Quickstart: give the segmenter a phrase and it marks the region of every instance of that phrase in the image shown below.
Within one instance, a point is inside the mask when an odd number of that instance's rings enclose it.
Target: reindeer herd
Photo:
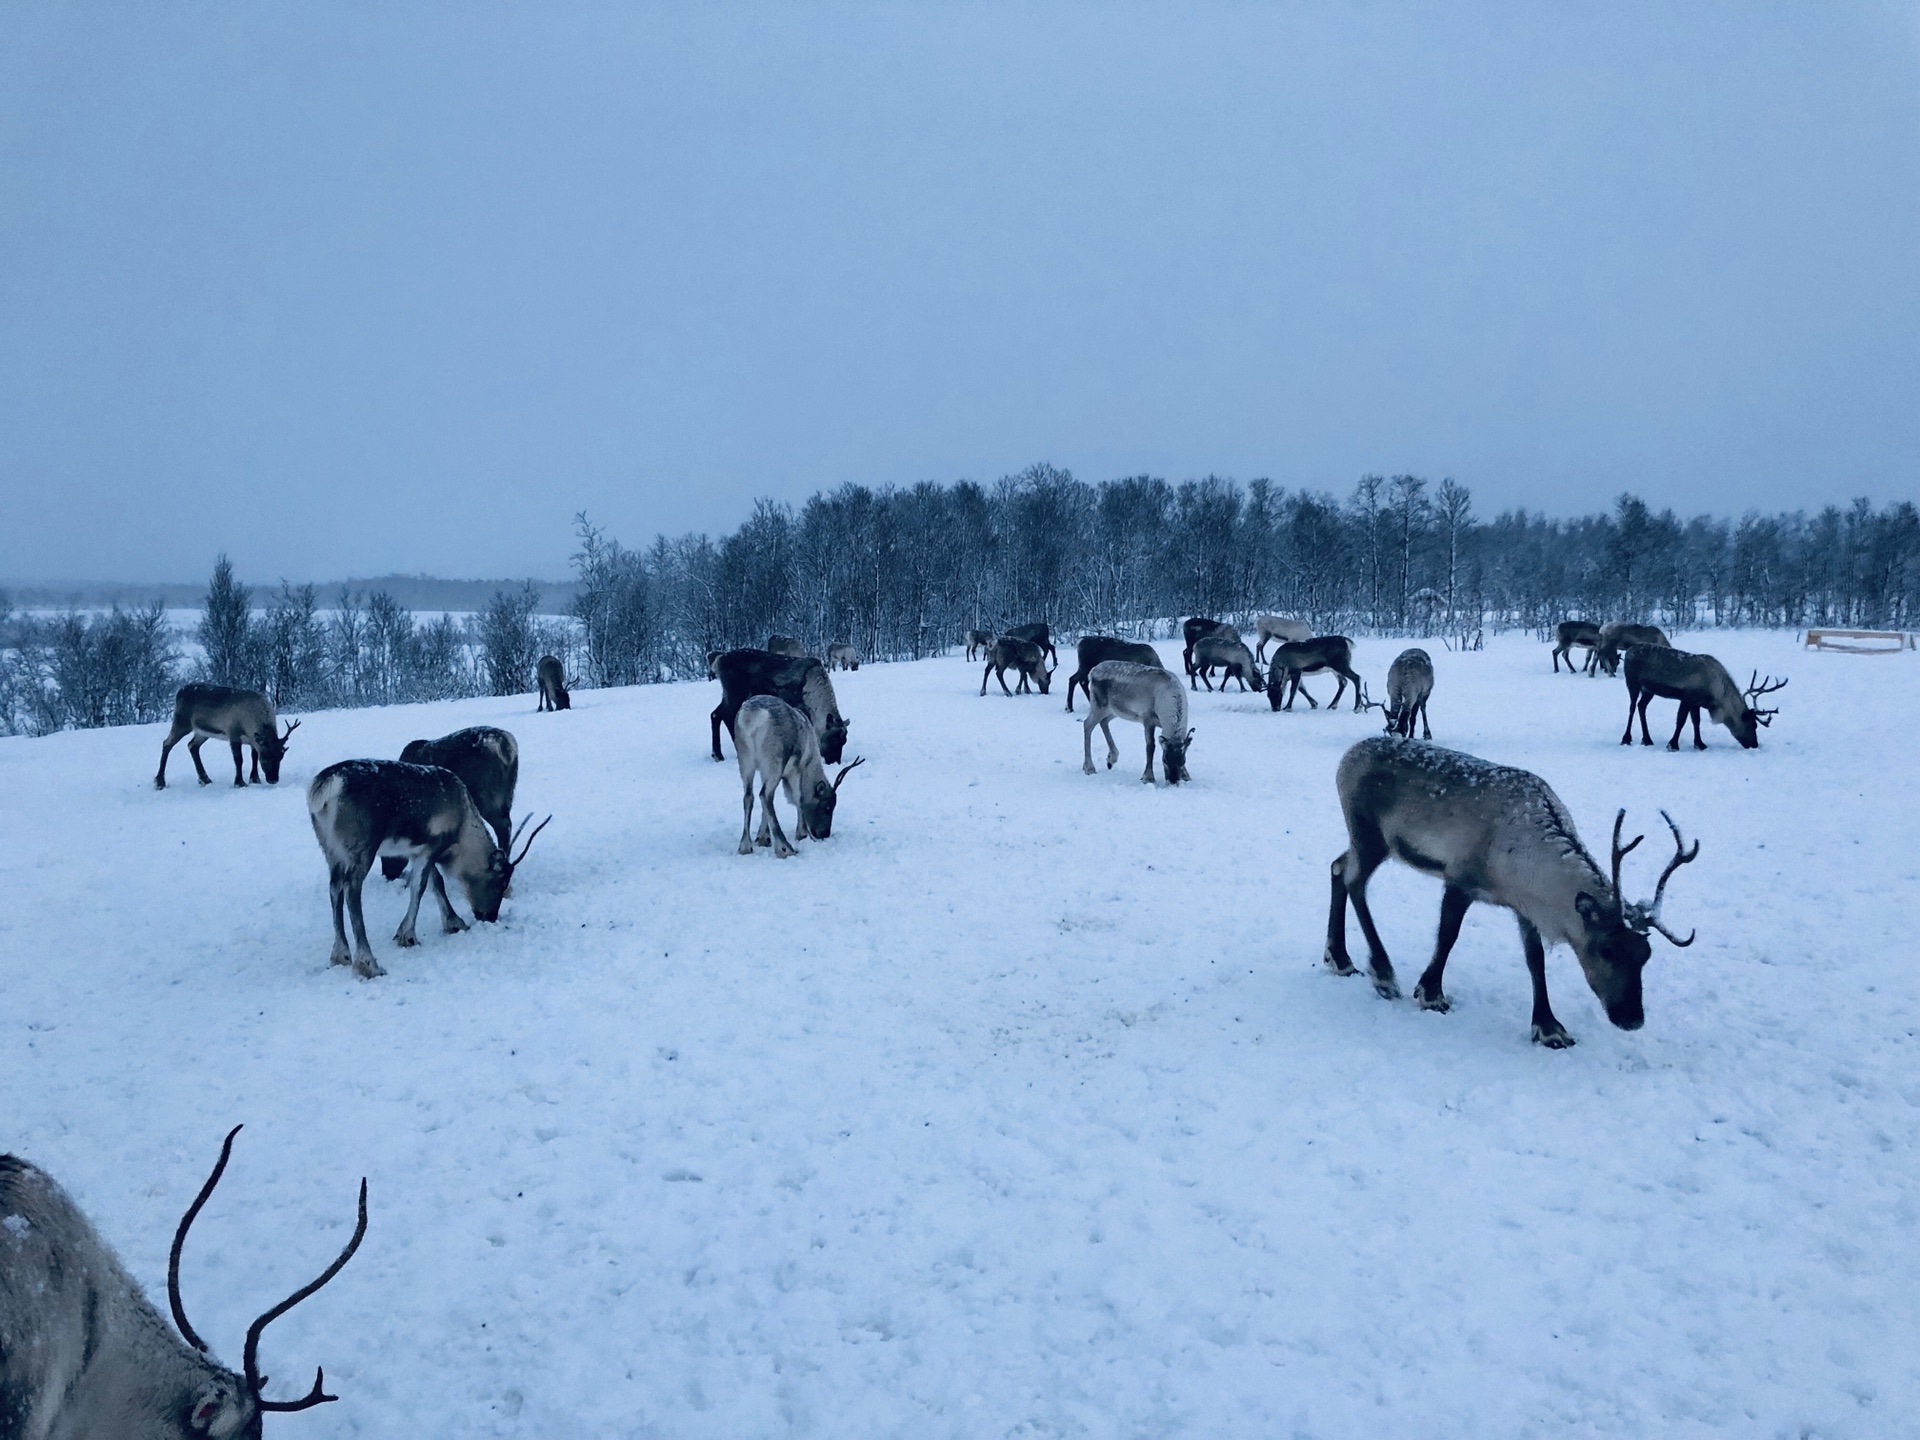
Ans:
[[[1366,971],[1381,998],[1400,999],[1400,985],[1367,903],[1369,879],[1392,858],[1443,883],[1436,945],[1411,994],[1419,1008],[1445,1013],[1444,969],[1470,905],[1481,901],[1514,913],[1533,992],[1531,1039],[1552,1050],[1575,1043],[1548,1003],[1545,949],[1568,944],[1611,1024],[1632,1031],[1645,1023],[1642,980],[1654,933],[1686,947],[1660,918],[1668,880],[1700,854],[1662,810],[1674,847],[1646,903],[1626,900],[1620,867],[1645,837],[1620,842],[1626,811],[1615,814],[1609,867],[1603,870],[1580,839],[1568,809],[1539,775],[1428,743],[1435,672],[1428,652],[1409,647],[1390,665],[1384,703],[1372,700],[1353,662],[1354,642],[1285,616],[1259,615],[1253,649],[1227,621],[1193,616],[1182,625],[1184,688],[1152,645],[1094,633],[1078,637],[1065,708],[1083,693],[1083,772],[1094,775],[1093,731],[1105,736],[1109,770],[1120,757],[1109,723],[1116,717],[1143,727],[1146,784],[1187,782],[1193,697],[1201,688],[1264,692],[1273,711],[1291,710],[1307,675],[1335,675],[1331,713],[1351,684],[1354,712],[1381,709],[1387,732],[1349,747],[1334,778],[1348,845],[1333,861],[1324,966],[1337,975],[1360,974],[1347,949],[1346,912],[1351,904],[1369,949]],[[327,1404],[323,1372],[300,1399],[267,1400],[257,1352],[264,1327],[327,1283],[352,1258],[368,1226],[364,1179],[353,1237],[323,1275],[259,1317],[247,1331],[239,1372],[220,1365],[186,1319],[179,1288],[180,1255],[192,1223],[226,1169],[237,1126],[175,1233],[168,1272],[171,1331],[78,1208],[50,1177],[16,1156],[0,1161],[0,1437],[259,1437],[264,1414]],[[347,758],[321,768],[307,788],[308,814],[328,871],[334,962],[369,980],[385,973],[367,941],[361,890],[377,859],[387,880],[408,879],[408,906],[393,942],[412,947],[421,900],[431,890],[447,934],[468,928],[449,898],[446,879],[457,881],[476,921],[493,922],[534,839],[551,820],[512,822],[520,752],[508,731],[484,725],[406,745],[398,758]],[[852,646],[831,645],[824,663],[789,636],[772,635],[764,648],[710,652],[707,670],[723,691],[710,716],[712,759],[722,761],[721,730],[732,739],[742,787],[739,853],[797,853],[774,807],[779,794],[795,812],[794,839],[829,839],[841,785],[862,760],[840,763],[850,734],[829,673],[860,668]],[[1787,682],[1754,676],[1743,690],[1715,657],[1678,651],[1657,627],[1567,620],[1555,631],[1553,673],[1584,648],[1586,676],[1625,674],[1629,745],[1637,714],[1643,745],[1652,745],[1646,709],[1655,697],[1678,702],[1672,751],[1690,720],[1699,750],[1703,711],[1750,750],[1777,711],[1755,707]],[[237,787],[261,781],[274,785],[298,720],[282,727],[272,704],[258,693],[195,683],[181,689],[153,785],[164,790],[168,755],[185,738],[200,784],[212,784],[199,753],[210,738],[230,744]],[[966,633],[967,659],[986,659],[979,694],[996,678],[1006,696],[1048,692],[1058,656],[1048,624]],[[562,664],[545,656],[538,667],[541,712],[571,708]]]

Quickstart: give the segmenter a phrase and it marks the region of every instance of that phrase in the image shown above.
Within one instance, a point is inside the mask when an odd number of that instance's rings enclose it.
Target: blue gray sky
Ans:
[[[0,578],[198,577],[222,548],[250,578],[413,572],[561,575],[581,507],[632,544],[659,530],[730,529],[757,495],[1003,475],[1044,459],[1084,477],[1233,475],[1347,493],[1363,471],[1450,475],[1472,486],[1481,509],[1597,510],[1624,488],[1685,512],[1791,508],[1920,492],[1920,9],[1911,4],[962,5],[11,4],[0,6]]]

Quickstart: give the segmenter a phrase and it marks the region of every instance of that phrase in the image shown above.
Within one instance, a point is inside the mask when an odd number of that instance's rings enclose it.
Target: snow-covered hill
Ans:
[[[158,727],[0,742],[0,1146],[40,1162],[72,1191],[152,1293],[162,1294],[169,1234],[233,1122],[248,1124],[184,1265],[194,1322],[232,1364],[248,1319],[317,1270],[344,1239],[360,1174],[373,1193],[368,1242],[338,1281],[271,1331],[262,1362],[288,1394],[320,1363],[342,1402],[272,1427],[299,1436],[1872,1436],[1909,1434],[1920,1407],[1920,1005],[1914,991],[1920,788],[1910,729],[1920,694],[1916,660],[1802,654],[1778,634],[1693,636],[1734,667],[1793,676],[1761,751],[1621,748],[1622,685],[1549,674],[1547,646],[1508,636],[1480,655],[1436,652],[1435,739],[1543,773],[1602,853],[1616,804],[1651,840],[1628,864],[1630,894],[1651,887],[1667,807],[1703,851],[1673,882],[1666,912],[1695,948],[1655,947],[1642,1032],[1612,1030],[1564,950],[1548,962],[1557,1010],[1581,1044],[1557,1055],[1527,1043],[1528,985],[1511,918],[1476,907],[1447,974],[1454,1012],[1428,1015],[1321,969],[1329,860],[1344,846],[1331,772],[1378,714],[1271,713],[1260,695],[1196,695],[1191,787],[1143,788],[1138,728],[1117,725],[1121,765],[1088,779],[1062,698],[978,698],[979,668],[953,658],[835,677],[863,768],[847,781],[834,836],[790,861],[738,856],[738,773],[706,758],[711,685],[577,693],[572,713],[536,716],[532,697],[308,716],[278,789],[197,788],[180,754],[167,792],[151,789]],[[304,784],[322,765],[482,721],[512,728],[522,743],[521,811],[554,812],[497,925],[396,949],[401,887],[367,884],[383,980],[330,968],[325,875],[304,811]],[[1438,885],[1393,867],[1373,887],[1387,943],[1412,975],[1432,942]],[[1357,658],[1377,694],[1397,644],[1364,641]]]

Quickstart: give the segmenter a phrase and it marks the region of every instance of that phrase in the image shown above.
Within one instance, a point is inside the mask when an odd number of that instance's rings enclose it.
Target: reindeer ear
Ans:
[[[188,1414],[188,1426],[194,1434],[209,1436],[211,1440],[222,1440],[241,1432],[248,1418],[237,1387],[222,1379],[208,1380],[195,1396]]]
[[[1575,901],[1577,911],[1588,926],[1598,926],[1611,913],[1595,897],[1583,891],[1577,894]]]

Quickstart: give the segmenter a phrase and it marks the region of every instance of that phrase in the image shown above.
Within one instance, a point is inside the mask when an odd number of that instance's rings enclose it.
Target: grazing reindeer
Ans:
[[[537,678],[539,693],[538,712],[569,710],[571,704],[569,691],[565,679],[563,666],[559,658],[549,655],[541,658],[537,665]]]
[[[1665,632],[1655,626],[1613,622],[1601,627],[1598,644],[1590,654],[1590,660],[1610,677],[1617,673],[1623,651],[1630,646],[1638,644],[1670,647],[1671,643]]]
[[[1195,680],[1212,690],[1209,673],[1218,666],[1222,671],[1222,684],[1220,688],[1224,692],[1227,681],[1236,678],[1240,681],[1243,693],[1250,687],[1256,693],[1266,688],[1258,664],[1242,640],[1218,635],[1202,636],[1193,647],[1193,668],[1189,676],[1190,688],[1196,688]]]
[[[805,647],[801,641],[793,637],[776,633],[770,635],[765,649],[770,653],[795,658],[807,658]]]
[[[1561,660],[1565,658],[1569,675],[1577,673],[1571,659],[1570,651],[1573,646],[1582,646],[1588,651],[1583,667],[1587,674],[1592,674],[1596,667],[1595,653],[1601,642],[1600,628],[1591,621],[1567,620],[1559,623],[1556,628],[1556,641],[1553,651],[1554,673],[1559,673]]]
[[[1401,991],[1365,899],[1369,878],[1390,855],[1443,880],[1445,887],[1435,954],[1413,990],[1420,1007],[1444,1012],[1451,1006],[1442,986],[1444,968],[1468,908],[1475,900],[1510,908],[1518,919],[1533,990],[1532,1040],[1552,1049],[1575,1043],[1550,1009],[1544,970],[1546,945],[1565,942],[1573,948],[1590,986],[1614,1025],[1631,1031],[1643,1025],[1642,970],[1651,953],[1647,933],[1656,930],[1677,946],[1690,945],[1660,924],[1665,885],[1675,870],[1697,857],[1699,846],[1683,847],[1678,827],[1664,814],[1677,846],[1647,905],[1626,902],[1619,888],[1620,862],[1645,838],[1619,844],[1624,809],[1614,822],[1611,878],[1603,874],[1581,843],[1565,805],[1539,776],[1451,750],[1382,736],[1349,748],[1337,769],[1337,787],[1351,843],[1331,866],[1331,903],[1324,963],[1338,975],[1355,974],[1346,946],[1345,911],[1350,898],[1368,944],[1373,985],[1383,998],[1398,999]]]
[[[1238,641],[1241,637],[1236,628],[1227,622],[1207,617],[1190,617],[1183,622],[1183,648],[1182,655],[1185,672],[1191,677],[1195,670],[1194,653],[1196,644],[1200,639],[1210,636],[1217,636]]]
[[[750,856],[757,845],[771,845],[777,858],[789,858],[797,852],[780,827],[774,805],[775,790],[783,788],[796,811],[796,839],[829,839],[840,783],[865,759],[861,756],[842,766],[831,783],[827,781],[814,728],[805,714],[775,696],[754,696],[745,701],[735,719],[734,734],[736,753],[743,786],[743,827],[737,853]],[[756,775],[760,779],[761,823],[757,840],[750,837]]]
[[[1629,694],[1629,713],[1621,744],[1631,744],[1634,715],[1638,710],[1643,744],[1652,745],[1646,714],[1651,698],[1669,698],[1679,701],[1675,730],[1667,748],[1677,752],[1683,728],[1691,717],[1696,751],[1707,749],[1701,734],[1700,715],[1703,708],[1732,734],[1743,749],[1759,748],[1758,727],[1770,724],[1778,709],[1756,710],[1755,701],[1786,686],[1787,680],[1759,682],[1757,672],[1743,693],[1718,659],[1657,645],[1633,645],[1625,653],[1625,679]]]
[[[1403,651],[1390,666],[1387,683],[1387,700],[1384,706],[1387,732],[1411,739],[1416,712],[1421,722],[1424,739],[1431,740],[1432,736],[1427,717],[1427,704],[1434,685],[1434,674],[1430,655],[1423,649],[1415,647]]]
[[[1312,639],[1312,629],[1304,622],[1294,618],[1268,614],[1257,617],[1257,643],[1255,651],[1256,660],[1265,664],[1265,648],[1269,641],[1285,643]]]
[[[1114,715],[1142,723],[1145,734],[1146,763],[1142,783],[1153,784],[1154,732],[1160,730],[1163,769],[1168,786],[1192,779],[1186,767],[1186,755],[1195,731],[1188,725],[1188,697],[1164,668],[1111,659],[1094,666],[1088,679],[1089,710],[1083,722],[1083,773],[1096,774],[1091,755],[1091,735],[1098,725],[1108,744],[1107,768],[1111,769],[1119,757],[1109,722]]]
[[[979,694],[985,697],[988,679],[996,676],[1004,691],[1011,697],[1016,692],[1007,686],[1004,676],[1006,668],[1015,668],[1019,678],[1018,693],[1030,693],[1029,680],[1043,696],[1049,692],[1051,671],[1046,667],[1044,652],[1039,645],[1009,634],[998,636],[989,649]]]
[[[1102,635],[1083,635],[1077,643],[1077,668],[1070,677],[1066,700],[1066,711],[1072,714],[1074,689],[1077,685],[1085,691],[1090,673],[1095,666],[1107,660],[1123,660],[1151,667],[1165,669],[1160,657],[1154,646]]]
[[[848,735],[849,721],[840,714],[829,674],[821,662],[808,656],[796,658],[753,649],[727,651],[713,664],[724,690],[721,703],[710,713],[712,757],[721,762],[720,731],[724,723],[730,735],[739,707],[752,695],[775,695],[805,712],[814,726],[825,762],[839,764]]]
[[[267,1400],[257,1360],[265,1327],[327,1284],[353,1257],[367,1228],[367,1186],[361,1181],[356,1229],[343,1250],[318,1278],[257,1318],[247,1329],[239,1374],[220,1364],[186,1318],[179,1285],[179,1266],[186,1234],[226,1168],[237,1126],[227,1135],[219,1161],[177,1227],[168,1262],[168,1295],[177,1337],[78,1206],[49,1175],[14,1155],[0,1155],[0,1436],[31,1440],[260,1440],[264,1413],[302,1411],[339,1398],[324,1391],[324,1371],[318,1370],[311,1390],[298,1400]]]
[[[990,630],[970,629],[965,632],[966,652],[965,657],[970,663],[990,649],[996,637],[994,632]]]
[[[1352,640],[1343,636],[1321,636],[1306,641],[1288,642],[1276,648],[1269,670],[1267,694],[1272,710],[1292,710],[1295,696],[1305,694],[1312,708],[1318,708],[1317,702],[1301,683],[1303,675],[1331,669],[1339,678],[1339,685],[1328,709],[1336,708],[1349,681],[1355,689],[1354,709],[1356,714],[1364,708],[1361,680],[1352,667]]]
[[[281,762],[298,720],[289,723],[284,733],[280,732],[274,706],[260,693],[204,683],[189,683],[178,690],[172,728],[164,741],[154,788],[165,789],[167,764],[172,747],[191,733],[189,753],[202,786],[212,783],[199,754],[207,739],[224,738],[230,742],[237,788],[246,786],[241,755],[243,744],[251,749],[251,777],[256,784],[261,780],[263,765],[267,784],[277,784]]]
[[[378,855],[400,855],[414,866],[408,909],[393,939],[403,948],[416,945],[416,916],[425,890],[431,886],[441,909],[444,933],[453,934],[469,928],[451,906],[440,871],[443,866],[460,880],[477,920],[492,924],[516,869],[551,816],[528,835],[517,859],[496,842],[462,781],[451,770],[396,761],[365,759],[339,762],[319,772],[308,789],[308,807],[316,838],[328,863],[334,937],[331,964],[352,964],[356,974],[367,979],[384,974],[368,944],[362,907],[362,886]],[[349,952],[342,912],[351,918],[354,946]]]
[[[511,815],[518,774],[517,741],[508,731],[480,725],[454,732],[437,740],[412,740],[398,757],[409,764],[437,766],[452,772],[461,780],[480,815],[494,833],[502,851],[510,850]],[[408,862],[404,855],[383,855],[380,860],[383,878],[393,881],[403,874]]]
[[[1057,651],[1051,639],[1049,624],[1045,621],[1009,627],[1001,633],[1001,638],[1009,637],[1033,644],[1045,652],[1051,665],[1058,666]]]
[[[861,667],[858,652],[851,643],[835,643],[829,645],[827,655],[827,665],[829,670],[838,669],[856,671]]]

